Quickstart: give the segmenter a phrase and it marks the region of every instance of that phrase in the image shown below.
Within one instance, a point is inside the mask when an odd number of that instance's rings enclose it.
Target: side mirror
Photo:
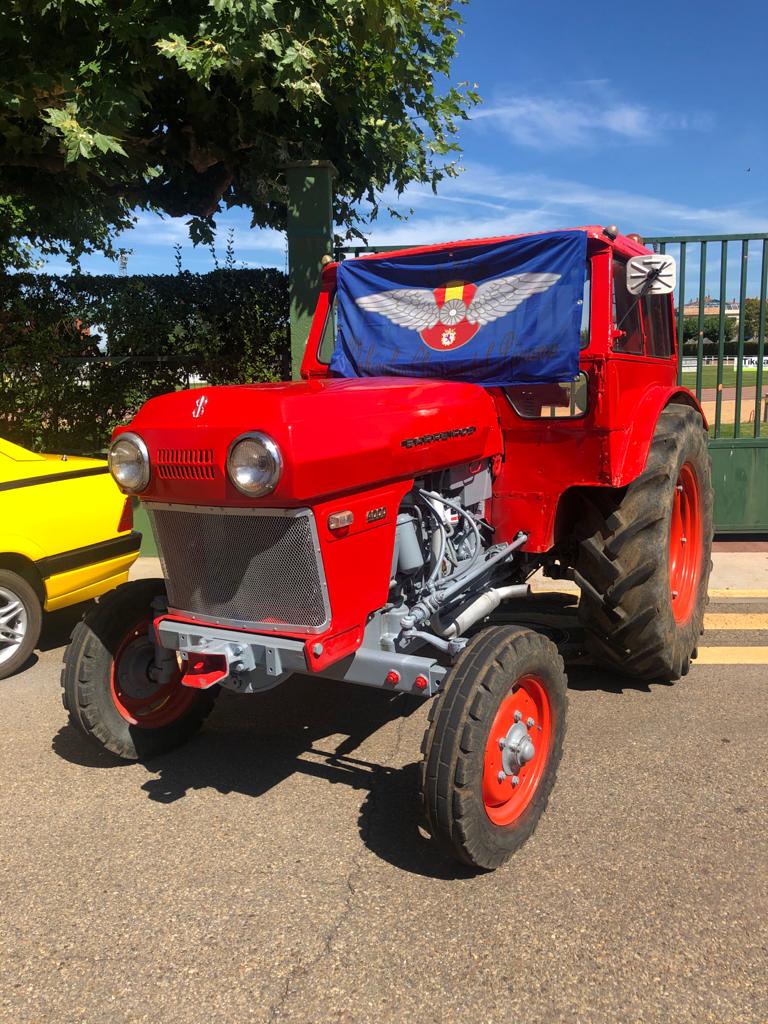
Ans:
[[[676,284],[676,267],[674,259],[670,256],[665,254],[648,254],[633,257],[628,260],[626,281],[627,289],[631,294],[639,296],[669,294],[673,292]]]

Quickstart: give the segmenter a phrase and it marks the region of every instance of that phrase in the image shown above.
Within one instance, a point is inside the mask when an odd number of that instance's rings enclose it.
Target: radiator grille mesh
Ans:
[[[216,510],[195,511],[181,507],[150,506],[148,510],[168,587],[169,607],[204,618],[239,624],[253,624],[270,628],[285,626],[316,629],[326,624],[328,617],[322,577],[315,548],[311,514],[303,509],[298,515],[264,514],[223,514]]]

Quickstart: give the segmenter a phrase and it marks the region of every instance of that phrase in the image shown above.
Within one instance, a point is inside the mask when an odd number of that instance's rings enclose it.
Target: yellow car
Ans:
[[[52,611],[95,597],[127,580],[128,572],[138,553],[141,535],[133,531],[132,507],[111,479],[106,462],[86,458],[36,454],[0,438],[0,680],[24,665],[39,639],[43,610]]]

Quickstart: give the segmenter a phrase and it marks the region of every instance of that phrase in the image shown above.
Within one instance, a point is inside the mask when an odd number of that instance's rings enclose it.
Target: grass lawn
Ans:
[[[702,388],[715,388],[717,384],[717,365],[702,365]],[[742,382],[745,389],[750,388],[753,392],[757,381],[757,369],[747,369],[742,371]],[[734,387],[736,383],[736,369],[731,366],[724,366],[722,381],[724,387]],[[696,384],[696,371],[684,371],[682,375],[682,383],[693,390]],[[768,372],[763,371],[763,384],[768,386]]]
[[[740,423],[739,438],[750,438],[754,437],[754,423]],[[720,437],[726,439],[734,437],[734,423],[722,423],[720,427]],[[760,437],[764,438],[768,438],[768,423],[763,422],[760,426]],[[711,437],[715,437],[715,426],[711,423],[709,431]]]

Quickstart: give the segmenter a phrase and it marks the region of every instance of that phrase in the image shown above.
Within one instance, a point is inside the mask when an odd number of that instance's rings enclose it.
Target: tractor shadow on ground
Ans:
[[[274,690],[257,696],[241,696],[225,691],[220,694],[215,709],[199,734],[187,745],[161,757],[146,760],[143,765],[151,775],[140,786],[152,802],[171,805],[193,791],[212,789],[222,794],[237,793],[256,798],[298,773],[362,791],[358,823],[361,839],[372,853],[402,870],[435,878],[468,878],[473,872],[442,857],[419,829],[418,766],[415,762],[400,766],[356,756],[356,751],[380,730],[394,722],[397,735],[410,715],[425,710],[423,700],[330,681],[295,677]],[[67,761],[90,769],[124,769],[127,763],[91,745],[73,726],[66,724],[53,739],[53,752]],[[283,820],[281,828],[297,828],[297,839],[306,832],[303,811],[294,822]]]
[[[295,677],[274,690],[257,696],[240,696],[224,690],[202,731],[187,745],[164,756],[147,760],[143,765],[151,775],[140,786],[152,802],[171,805],[193,791],[212,789],[221,794],[237,793],[256,798],[298,773],[362,791],[358,823],[361,839],[370,852],[400,870],[437,879],[471,878],[477,873],[442,856],[421,830],[418,762],[392,766],[388,755],[375,762],[356,754],[366,741],[393,722],[398,738],[407,718],[421,710],[426,728],[426,710],[421,699],[324,680]],[[123,768],[126,763],[88,743],[72,725],[65,725],[53,740],[53,750],[63,759],[90,769]],[[577,691],[650,692],[650,684],[581,665],[568,667],[570,688]],[[281,828],[295,827],[298,835],[304,833],[305,823],[301,813],[294,823],[283,821]],[[410,734],[406,743],[413,745],[414,737]]]
[[[569,690],[585,692],[597,691],[619,695],[626,692],[652,693],[652,687],[674,685],[674,684],[652,678],[642,679],[625,676],[614,670],[603,669],[584,663],[570,665],[566,664]]]

